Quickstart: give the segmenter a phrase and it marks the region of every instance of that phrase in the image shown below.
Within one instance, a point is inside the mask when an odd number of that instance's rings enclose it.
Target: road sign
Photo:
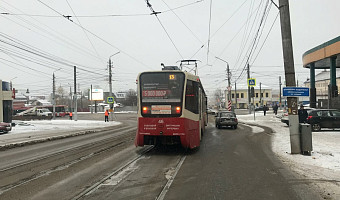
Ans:
[[[248,79],[247,80],[248,86],[251,87],[251,86],[254,87],[256,86],[256,79],[252,78]]]
[[[309,96],[309,88],[303,87],[284,87],[283,90],[283,96],[294,96],[292,97],[301,96]]]
[[[114,103],[114,97],[107,97],[107,103],[112,104]]]

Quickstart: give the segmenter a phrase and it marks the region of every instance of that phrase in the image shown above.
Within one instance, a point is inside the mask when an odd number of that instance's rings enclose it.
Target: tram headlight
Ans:
[[[179,106],[177,106],[175,110],[176,110],[176,114],[180,114],[181,110],[181,107]]]

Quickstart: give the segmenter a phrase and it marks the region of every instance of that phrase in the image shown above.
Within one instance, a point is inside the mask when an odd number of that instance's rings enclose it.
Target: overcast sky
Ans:
[[[226,63],[216,58],[216,56],[228,62],[232,73],[231,83],[246,84],[245,65],[249,57],[251,76],[263,84],[275,89],[279,88],[279,75],[284,79],[280,23],[277,7],[267,0],[149,0],[153,10],[160,13],[150,16],[151,11],[145,0],[57,0],[0,0],[0,75],[0,79],[13,82],[13,86],[18,89],[30,89],[31,92],[46,94],[52,93],[52,75],[55,71],[57,87],[61,86],[68,90],[73,84],[73,65],[78,67],[77,82],[83,92],[92,85],[108,91],[108,62],[110,55],[121,52],[113,57],[113,92],[136,89],[135,80],[139,72],[150,70],[161,70],[160,64],[171,65],[178,65],[178,61],[184,59],[198,59],[198,73],[208,94],[212,95],[216,89],[226,89]],[[296,77],[301,85],[309,75],[309,71],[302,68],[302,54],[308,50],[327,41],[339,36],[340,0],[290,0],[290,5]],[[279,0],[273,0],[277,5]]]

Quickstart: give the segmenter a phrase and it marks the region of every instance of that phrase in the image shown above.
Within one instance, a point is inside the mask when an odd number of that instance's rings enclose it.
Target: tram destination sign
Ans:
[[[309,88],[305,87],[284,87],[283,90],[283,96],[293,97],[300,96],[309,96]]]

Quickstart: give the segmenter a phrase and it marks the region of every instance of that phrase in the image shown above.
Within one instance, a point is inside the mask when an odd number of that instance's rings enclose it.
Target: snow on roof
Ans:
[[[315,76],[315,81],[329,80],[330,78],[330,72],[329,70],[326,70],[322,71]],[[340,68],[337,68],[336,71],[336,77],[339,78],[340,78]],[[306,82],[305,80],[305,83],[309,83],[310,81],[311,80],[307,80]]]

